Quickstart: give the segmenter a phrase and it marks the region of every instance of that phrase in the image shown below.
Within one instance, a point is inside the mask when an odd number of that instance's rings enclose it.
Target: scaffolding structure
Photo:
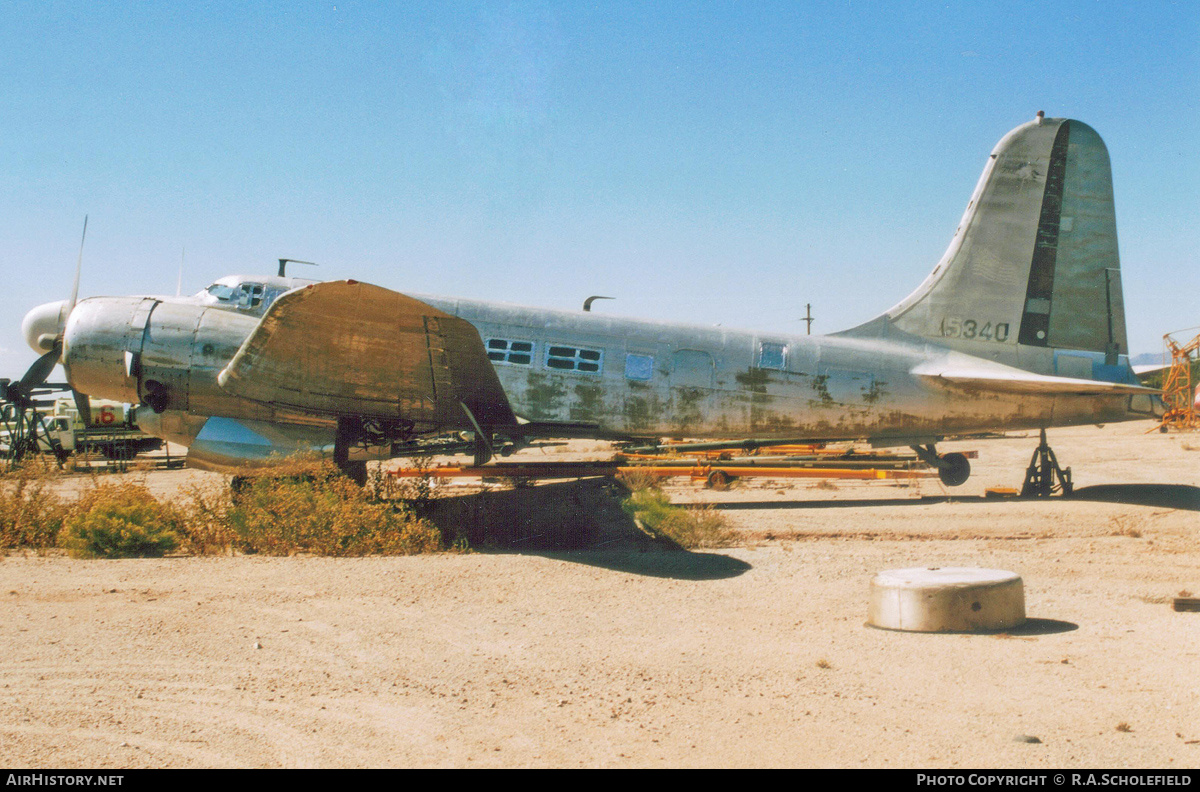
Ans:
[[[1200,428],[1200,417],[1196,405],[1196,385],[1193,375],[1193,364],[1200,356],[1200,333],[1182,344],[1173,337],[1181,333],[1192,332],[1200,327],[1164,334],[1164,357],[1169,356],[1171,363],[1165,375],[1162,389],[1165,412],[1159,428],[1163,433],[1171,429],[1179,431],[1192,431]]]
[[[24,458],[46,450],[53,453],[60,468],[67,455],[60,442],[51,432],[47,416],[37,408],[40,404],[29,398],[18,398],[11,401],[6,398],[8,382],[0,379],[0,469],[6,469],[21,462]]]

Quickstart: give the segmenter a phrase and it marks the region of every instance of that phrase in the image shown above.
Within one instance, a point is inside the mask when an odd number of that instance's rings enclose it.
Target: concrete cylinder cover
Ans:
[[[869,625],[885,629],[924,632],[980,632],[1010,629],[1026,622],[1023,583],[1020,575],[1002,570],[960,567],[892,569],[878,573],[871,582]]]

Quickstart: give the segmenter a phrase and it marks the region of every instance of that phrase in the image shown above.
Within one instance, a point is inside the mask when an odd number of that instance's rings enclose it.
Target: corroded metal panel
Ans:
[[[229,394],[265,403],[326,414],[407,420],[434,426],[469,426],[461,407],[466,404],[482,424],[502,424],[514,421],[506,399],[476,331],[470,324],[411,297],[368,284],[344,281],[313,285],[280,296],[219,377],[219,383]]]

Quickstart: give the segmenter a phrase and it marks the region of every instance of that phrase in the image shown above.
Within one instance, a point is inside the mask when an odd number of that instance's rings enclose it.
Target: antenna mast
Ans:
[[[302,264],[314,266],[319,266],[314,262],[297,260],[288,258],[281,258],[277,260],[279,264],[278,273],[278,277],[286,277],[285,270],[287,264],[290,263]]]

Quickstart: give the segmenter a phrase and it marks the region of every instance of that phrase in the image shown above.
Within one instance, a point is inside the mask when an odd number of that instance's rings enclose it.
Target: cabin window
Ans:
[[[256,308],[261,304],[264,292],[264,285],[259,283],[243,283],[239,286],[238,305],[241,308]]]
[[[632,380],[647,381],[652,378],[654,362],[654,358],[650,355],[634,354],[627,354],[625,365],[625,378]]]
[[[525,341],[494,338],[487,340],[486,345],[488,357],[491,361],[516,365],[530,365],[532,361],[533,347],[533,342]]]
[[[547,346],[546,364],[548,368],[567,371],[577,371],[589,373],[600,373],[602,363],[602,352],[598,350],[556,345]]]
[[[786,359],[786,345],[770,342],[762,342],[760,346],[759,359],[758,367],[762,369],[779,370],[784,370]]]

